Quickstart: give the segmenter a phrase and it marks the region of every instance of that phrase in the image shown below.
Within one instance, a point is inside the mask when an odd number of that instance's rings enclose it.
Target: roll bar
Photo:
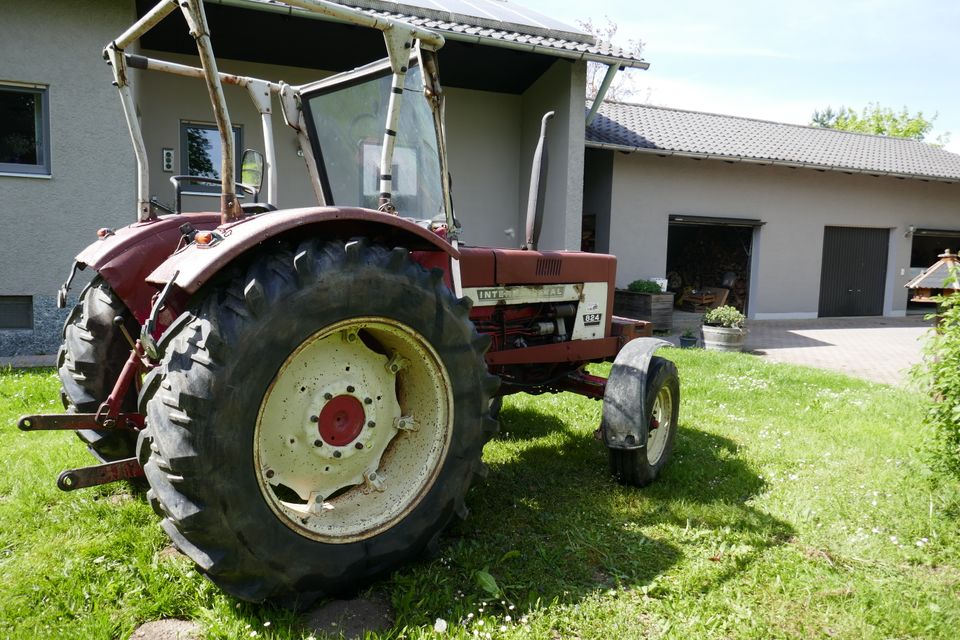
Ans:
[[[276,93],[280,98],[285,122],[297,131],[320,204],[325,204],[311,147],[296,104],[296,98],[288,85],[245,76],[222,73],[218,70],[202,0],[161,0],[104,49],[104,57],[113,68],[114,82],[119,92],[126,122],[133,144],[138,168],[137,219],[141,222],[157,218],[156,209],[150,200],[148,161],[145,145],[127,75],[128,68],[166,72],[186,77],[202,78],[206,81],[221,142],[221,221],[225,223],[238,220],[243,216],[236,194],[234,167],[235,150],[231,122],[222,87],[224,83],[245,87],[261,116],[265,149],[267,176],[266,201],[277,202],[276,156],[273,141],[271,96]],[[382,30],[393,75],[393,86],[402,88],[411,49],[417,40],[425,48],[435,51],[444,45],[444,37],[437,33],[391,18],[376,16],[325,0],[282,0],[285,5],[356,25]],[[140,38],[177,8],[181,10],[197,46],[201,68],[125,53],[125,49]],[[402,93],[394,91],[390,99],[380,167],[391,167]],[[391,211],[392,178],[386,175],[381,177],[381,210]]]

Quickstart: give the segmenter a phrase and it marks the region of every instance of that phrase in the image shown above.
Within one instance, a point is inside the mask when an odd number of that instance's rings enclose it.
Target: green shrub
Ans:
[[[653,281],[644,279],[640,279],[629,283],[627,289],[632,292],[654,294],[663,292],[659,284]]]
[[[711,326],[718,326],[732,328],[742,328],[745,321],[745,316],[734,307],[728,305],[724,305],[707,311],[703,319],[703,324]]]
[[[934,431],[934,466],[956,477],[960,477],[960,293],[936,298],[940,308],[938,326],[930,334],[924,346],[924,361],[913,370],[914,376],[928,392],[928,404],[924,420]],[[958,276],[957,269],[952,269],[951,278],[954,282]]]

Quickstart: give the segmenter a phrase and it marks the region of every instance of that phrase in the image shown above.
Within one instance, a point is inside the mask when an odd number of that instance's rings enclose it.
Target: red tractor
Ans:
[[[163,0],[105,49],[121,97],[139,165],[138,222],[118,230],[103,229],[78,258],[60,297],[62,305],[76,269],[92,268],[97,273],[67,320],[58,364],[67,414],[21,417],[21,430],[74,429],[103,464],[62,472],[57,485],[67,490],[145,476],[149,498],[171,540],[218,586],[243,600],[281,600],[350,590],[390,571],[434,545],[453,515],[466,515],[465,494],[482,467],[482,447],[497,431],[500,400],[505,394],[571,391],[604,402],[598,437],[609,450],[611,472],[620,483],[642,486],[652,482],[669,459],[678,422],[679,388],[676,366],[652,353],[667,342],[649,338],[649,325],[612,316],[616,261],[614,256],[537,250],[545,159],[546,114],[532,174],[525,245],[517,250],[460,246],[451,197],[436,54],[444,39],[436,33],[320,0],[285,0],[290,6],[384,31],[387,59],[300,87],[218,72],[201,0]],[[218,179],[176,175],[177,205],[164,216],[148,195],[146,151],[127,78],[129,68],[173,73],[206,81],[220,135],[222,161]],[[298,137],[320,206],[278,211],[272,121],[273,99]],[[133,55],[123,51],[171,12],[180,10],[197,44],[201,68]],[[245,86],[262,116],[265,153],[245,151],[240,182],[235,181],[233,136],[222,84]],[[180,213],[181,186],[212,181],[222,189],[219,213]],[[588,363],[614,361],[609,379],[586,373]]]

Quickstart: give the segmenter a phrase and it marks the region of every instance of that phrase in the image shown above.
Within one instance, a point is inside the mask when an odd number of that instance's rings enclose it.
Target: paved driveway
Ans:
[[[921,361],[921,354],[924,338],[932,324],[921,316],[910,316],[899,318],[877,317],[855,318],[824,318],[808,320],[750,320],[746,350],[772,361],[797,364],[838,371],[860,378],[897,386],[904,386],[908,383],[906,372],[911,366]],[[673,334],[668,339],[677,344],[677,335],[687,327],[698,329],[702,314],[675,312]]]
[[[777,321],[751,321],[746,345],[747,349],[770,360],[805,365],[842,372],[849,375],[901,387],[907,383],[907,369],[920,361],[923,342],[931,324],[920,316],[911,316],[904,318],[828,318],[812,320]]]

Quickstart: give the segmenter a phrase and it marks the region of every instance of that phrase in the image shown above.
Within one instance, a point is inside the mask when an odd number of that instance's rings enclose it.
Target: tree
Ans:
[[[875,103],[871,103],[858,114],[854,109],[842,106],[836,112],[829,105],[824,111],[814,110],[810,125],[826,128],[912,139],[922,141],[932,131],[937,114],[928,119],[924,116],[922,110],[912,115],[905,106],[898,112]],[[948,134],[943,134],[936,139],[938,144],[946,144]]]
[[[605,100],[623,101],[640,97],[642,91],[637,85],[633,75],[637,70],[633,68],[628,68],[619,72],[605,95]],[[593,20],[578,21],[578,26],[601,42],[612,44],[618,31],[618,25],[605,15],[606,25],[594,25]],[[608,68],[604,63],[588,62],[587,69],[586,91],[588,99],[594,99],[597,95]],[[628,39],[626,45],[621,48],[626,55],[639,58],[645,45],[640,39]]]

